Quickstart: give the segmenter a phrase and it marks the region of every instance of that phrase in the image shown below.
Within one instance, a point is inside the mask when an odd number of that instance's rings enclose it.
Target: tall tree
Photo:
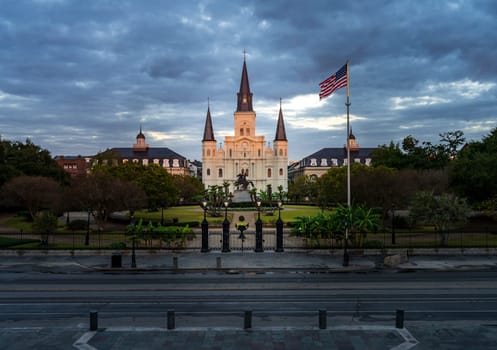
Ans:
[[[144,190],[147,195],[149,208],[153,209],[170,206],[176,203],[179,198],[179,191],[174,184],[173,175],[169,174],[167,170],[155,164],[150,164],[146,166],[142,164],[128,162],[128,163],[116,165],[98,165],[93,168],[93,173],[105,173],[117,178],[133,182],[140,186]]]
[[[127,210],[132,216],[134,211],[142,208],[146,206],[147,200],[146,194],[141,187],[132,182],[117,178],[105,173],[100,172],[96,172],[85,177],[76,179],[72,187],[72,197],[76,204],[73,206],[81,210],[87,210],[92,214],[100,228],[104,228],[110,214],[117,211]]]
[[[469,201],[474,203],[491,199],[497,197],[497,128],[494,128],[490,133],[480,141],[471,142],[464,146],[450,168],[449,175],[451,187],[460,195],[466,197]]]
[[[293,181],[289,183],[288,187],[288,196],[290,200],[296,202],[309,201],[312,203],[314,203],[316,199],[318,191],[317,190],[317,181],[313,179],[310,176],[306,175],[304,176],[300,176]]]
[[[178,193],[178,196],[183,199],[183,203],[190,203],[199,202],[199,198],[202,194],[204,190],[204,187],[201,181],[197,178],[191,176],[183,175],[173,175],[173,183]]]
[[[34,176],[39,176],[52,178],[61,183],[67,184],[69,181],[69,176],[52,158],[49,151],[41,148],[27,139],[25,143],[19,142],[12,142],[4,140],[0,141],[0,186],[13,177],[21,175]]]
[[[419,192],[414,198],[411,203],[410,210],[410,216],[413,222],[418,222],[433,225],[440,236],[440,242],[441,246],[447,246],[448,242],[449,229],[456,223],[466,220],[469,210],[466,201],[454,195],[445,193],[437,196],[429,192]]]
[[[439,134],[440,140],[440,144],[433,144],[430,142],[421,142],[411,135],[406,136],[402,142],[402,147],[392,142],[388,146],[384,145],[377,148],[372,154],[372,162],[373,166],[384,166],[397,169],[411,168],[419,170],[434,169],[442,169],[448,165],[451,160],[455,159],[458,152],[465,139],[462,131],[458,131],[448,132]]]
[[[12,207],[18,207],[25,208],[29,213],[32,220],[36,218],[37,213],[44,209],[50,209],[55,212],[60,206],[62,195],[61,185],[53,179],[39,176],[22,176],[14,177],[2,186],[1,191],[1,199],[4,205]]]

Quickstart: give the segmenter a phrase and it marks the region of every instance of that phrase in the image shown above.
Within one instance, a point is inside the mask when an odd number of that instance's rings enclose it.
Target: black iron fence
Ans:
[[[460,231],[448,232],[445,236],[435,232],[423,232],[419,231],[405,232],[393,232],[385,231],[363,235],[357,234],[351,235],[347,247],[353,249],[422,248],[430,248],[434,249],[445,248],[497,248],[497,232],[486,231],[478,232],[464,232]],[[103,232],[93,231],[89,233],[76,231],[63,233],[57,232],[42,238],[39,234],[20,232],[8,232],[0,233],[0,249],[41,249],[45,248],[56,249],[124,249],[131,248],[132,237],[122,232]],[[201,234],[199,230],[194,233],[175,240],[167,240],[159,236],[145,235],[136,239],[136,249],[160,249],[201,250]],[[332,238],[325,238],[315,239],[293,235],[289,230],[285,230],[283,237],[283,249],[329,249],[334,250],[343,248],[343,240]],[[243,238],[238,231],[233,230],[229,236],[229,244],[230,250],[255,250],[255,232],[245,232]],[[208,241],[210,250],[222,250],[222,228],[211,228],[209,232]],[[276,228],[265,228],[263,232],[263,250],[276,250]],[[41,241],[48,238],[47,242]],[[88,246],[86,244],[88,235]]]

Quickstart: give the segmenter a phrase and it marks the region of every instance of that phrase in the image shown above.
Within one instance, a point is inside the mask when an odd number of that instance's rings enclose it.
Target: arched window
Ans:
[[[218,177],[222,178],[223,176],[223,169],[219,168],[218,171]]]
[[[279,175],[282,176],[283,176],[283,168],[280,168],[279,171]]]
[[[209,168],[207,169],[206,170],[206,175],[209,176],[210,176],[210,172],[211,173]]]
[[[207,151],[207,155],[208,157],[211,156],[211,152],[209,148]]]
[[[247,136],[250,136],[250,128],[247,128],[246,131]]]
[[[283,156],[283,151],[281,148],[279,151],[279,156]]]
[[[242,128],[240,128],[240,136],[244,136],[244,129]]]
[[[269,179],[272,175],[272,172],[270,168],[267,170],[267,176]]]

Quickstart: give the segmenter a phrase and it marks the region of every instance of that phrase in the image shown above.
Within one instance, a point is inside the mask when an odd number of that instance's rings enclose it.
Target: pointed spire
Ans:
[[[286,133],[285,128],[283,117],[282,108],[282,101],[280,97],[280,107],[277,125],[276,133],[274,141],[287,141]]]
[[[247,70],[245,56],[246,54],[244,50],[244,60],[243,65],[240,85],[240,89],[237,95],[238,99],[237,108],[237,112],[253,112],[252,101],[252,94],[250,91],[248,75]]]
[[[140,128],[139,133],[136,137],[137,139],[140,138],[145,139],[145,137],[142,131],[142,124],[140,124]]]
[[[208,108],[205,125],[204,131],[204,135],[202,141],[215,141],[213,129],[211,116],[210,109],[210,99],[208,99]]]

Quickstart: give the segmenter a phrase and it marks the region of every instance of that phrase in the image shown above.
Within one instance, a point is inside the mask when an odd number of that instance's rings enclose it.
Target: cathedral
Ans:
[[[266,191],[268,185],[271,185],[273,192],[277,190],[280,185],[286,192],[288,188],[288,144],[281,105],[281,100],[276,126],[276,131],[272,146],[265,141],[265,137],[256,133],[256,114],[253,108],[252,101],[253,95],[250,89],[246,62],[244,58],[239,92],[237,94],[237,107],[234,113],[234,136],[225,136],[223,143],[219,145],[215,139],[213,126],[209,105],[208,107],[202,143],[202,180],[205,188],[215,185],[222,185],[226,182],[230,184],[230,193],[242,189],[254,189]]]

